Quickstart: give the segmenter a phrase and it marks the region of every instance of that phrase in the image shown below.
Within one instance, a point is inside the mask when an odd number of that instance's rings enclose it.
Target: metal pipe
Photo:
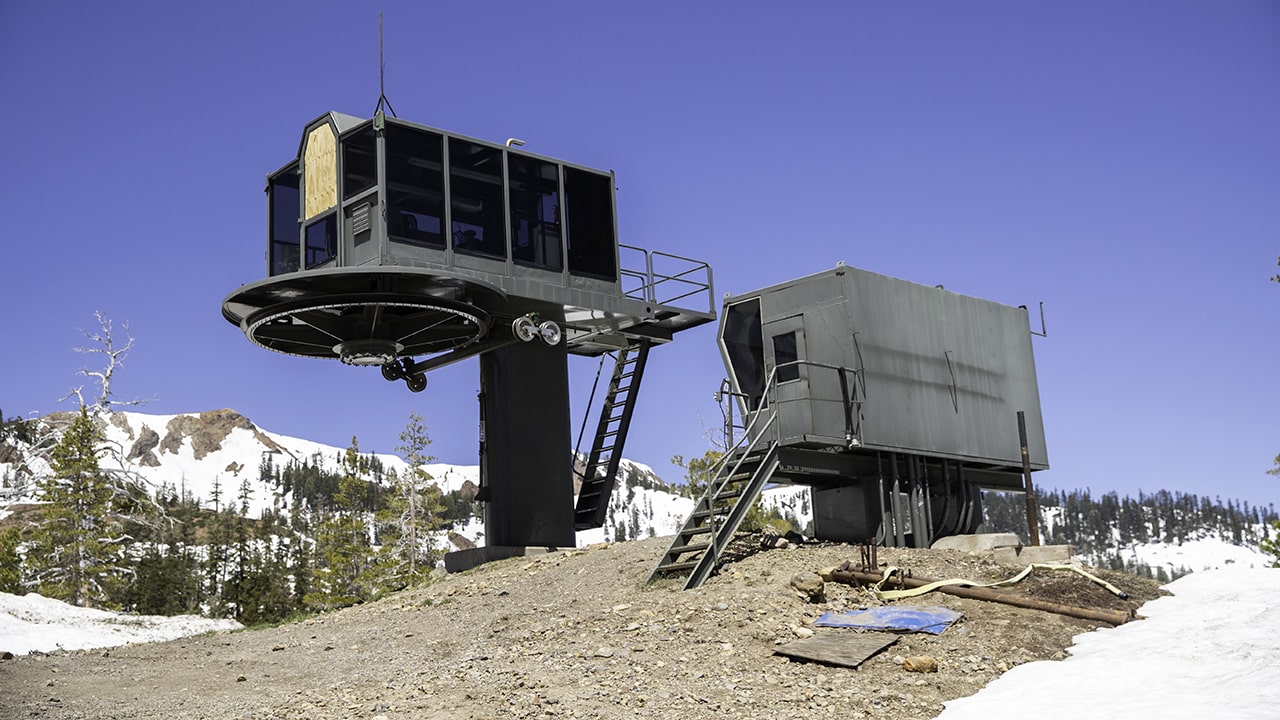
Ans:
[[[1126,612],[1085,608],[1029,598],[987,588],[956,586],[942,586],[936,591],[966,598],[994,602],[1110,624],[1119,625],[1137,617],[1132,611]],[[847,561],[831,574],[832,580],[852,585],[864,584],[873,585],[883,580],[881,575],[853,569],[853,564]],[[893,581],[905,588],[917,588],[936,581],[926,578],[900,576]]]

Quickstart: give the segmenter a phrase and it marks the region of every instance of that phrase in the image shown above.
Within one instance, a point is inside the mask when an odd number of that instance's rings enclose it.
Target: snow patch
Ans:
[[[1076,636],[1067,660],[1029,663],[1010,670],[973,696],[948,702],[939,720],[987,720],[993,717],[1029,717],[1045,720],[1088,718],[1200,718],[1273,719],[1280,704],[1280,645],[1274,641],[1280,633],[1280,608],[1273,600],[1280,592],[1280,570],[1235,568],[1196,572],[1165,586],[1174,595],[1149,602],[1138,611],[1147,619]]]
[[[234,620],[205,618],[187,615],[170,617],[121,614],[74,606],[33,593],[20,596],[0,592],[0,650],[22,655],[33,651],[46,652],[106,648],[138,643],[164,641],[206,633],[239,629],[243,626]]]

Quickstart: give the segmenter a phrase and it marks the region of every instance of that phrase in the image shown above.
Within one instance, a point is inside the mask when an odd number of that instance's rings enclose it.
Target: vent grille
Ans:
[[[366,203],[354,209],[351,216],[351,226],[353,236],[370,230],[370,212],[371,208],[370,204]]]

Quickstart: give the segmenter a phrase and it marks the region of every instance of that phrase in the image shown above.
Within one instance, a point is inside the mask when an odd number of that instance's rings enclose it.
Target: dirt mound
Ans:
[[[792,660],[773,654],[776,647],[812,633],[811,623],[824,612],[879,604],[866,590],[828,582],[823,603],[805,603],[789,584],[792,577],[858,558],[858,549],[847,545],[811,545],[758,552],[728,565],[696,591],[681,591],[675,579],[642,585],[667,540],[653,539],[501,561],[375,602],[284,626],[103,651],[22,657],[0,663],[0,715],[5,717],[84,718],[633,718],[643,714],[669,718],[934,718],[946,700],[972,694],[1008,668],[1035,660],[1060,659],[1074,635],[1098,627],[1089,621],[935,593],[902,601],[915,605],[943,605],[965,616],[941,636],[906,635],[857,670]],[[1004,579],[1017,571],[962,552],[879,549],[879,560],[934,578]],[[1159,593],[1154,583],[1115,573],[1103,574],[1134,597],[1125,603],[1076,575],[1031,580],[1023,591],[1052,601],[1133,607]],[[907,672],[902,662],[932,658],[937,672]]]

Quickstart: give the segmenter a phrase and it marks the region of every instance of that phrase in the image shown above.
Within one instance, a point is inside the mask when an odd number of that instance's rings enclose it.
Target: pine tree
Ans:
[[[99,465],[102,436],[87,409],[82,407],[50,454],[53,473],[37,481],[38,496],[44,504],[43,513],[30,532],[31,547],[27,559],[32,572],[29,584],[45,595],[77,605],[111,606],[128,568],[125,546],[132,539],[124,531],[124,510],[130,500],[117,494]]]
[[[383,514],[384,524],[391,524],[391,531],[394,575],[404,584],[418,582],[433,570],[440,557],[440,551],[436,548],[432,535],[442,529],[445,510],[442,491],[424,466],[437,458],[426,451],[431,443],[423,418],[415,413],[411,413],[405,429],[399,436],[401,444],[397,449],[408,465],[403,476],[393,476],[395,492]]]
[[[19,528],[15,526],[9,526],[0,531],[0,592],[15,594],[22,594],[21,556],[18,547],[21,540],[21,536]]]
[[[166,544],[150,543],[143,556],[136,563],[133,583],[129,585],[127,607],[132,611],[144,614],[167,615],[191,613],[198,610],[200,576],[198,572],[198,564],[193,557]]]
[[[224,509],[222,501],[222,487],[220,477],[215,475],[211,496],[213,514],[209,521],[204,568],[204,583],[203,594],[206,599],[209,615],[216,617],[222,617],[227,615],[229,608],[229,602],[226,594],[231,552],[232,532],[228,512]]]
[[[1271,568],[1280,568],[1280,520],[1273,519],[1270,523],[1270,530],[1265,532],[1265,535],[1260,544],[1260,550],[1273,558]]]
[[[358,445],[355,437],[342,458],[342,473],[331,507],[315,528],[316,555],[323,568],[312,577],[312,588],[305,598],[307,606],[323,610],[344,607],[371,599],[383,589],[383,579],[377,549],[373,547],[364,518],[369,515],[367,483],[358,477],[359,465]]]

